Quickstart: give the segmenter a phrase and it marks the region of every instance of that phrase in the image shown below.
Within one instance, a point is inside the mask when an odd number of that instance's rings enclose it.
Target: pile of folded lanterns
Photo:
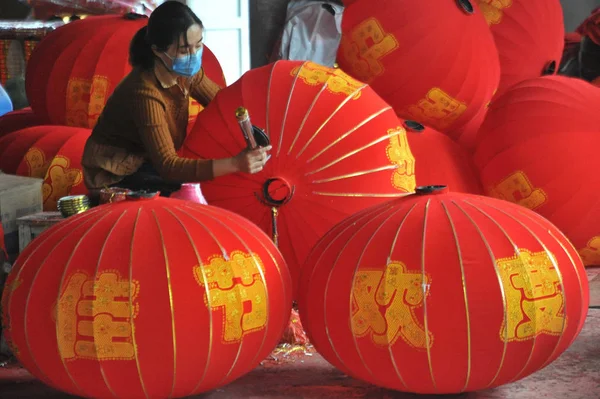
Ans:
[[[44,382],[71,393],[90,396],[182,396],[222,386],[253,368],[260,360],[254,348],[274,348],[288,321],[290,298],[296,300],[305,330],[318,352],[346,374],[387,388],[418,393],[453,393],[485,389],[518,380],[548,365],[569,347],[583,327],[589,300],[585,267],[600,264],[600,205],[594,194],[593,153],[599,122],[600,89],[582,80],[557,75],[564,46],[563,14],[559,0],[443,0],[436,7],[409,0],[346,0],[337,69],[305,61],[281,61],[250,71],[222,91],[198,117],[181,150],[182,156],[216,158],[235,155],[246,146],[234,114],[239,105],[248,108],[253,124],[265,130],[273,147],[266,169],[255,175],[229,175],[201,184],[210,206],[140,195],[68,219],[35,240],[17,261],[2,302],[11,342],[23,364]],[[93,297],[123,302],[111,310],[122,312],[103,324],[97,321]],[[118,298],[94,292],[104,284],[120,292]],[[155,343],[163,342],[165,357],[149,357]],[[56,331],[56,336],[37,338],[31,331]],[[115,332],[100,348],[103,331]],[[59,296],[58,303],[47,299],[47,291]],[[154,377],[172,374],[170,382]]]

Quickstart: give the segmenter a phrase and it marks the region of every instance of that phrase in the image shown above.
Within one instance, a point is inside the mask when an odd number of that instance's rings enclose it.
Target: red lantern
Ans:
[[[565,233],[578,249],[586,265],[600,265],[600,245],[600,206],[597,202],[597,186],[600,182],[594,166],[597,162],[597,149],[600,145],[600,118],[597,111],[600,107],[600,90],[583,80],[559,76],[554,76],[528,80],[513,87],[493,103],[480,132],[479,144],[475,156],[484,188],[489,195],[517,203],[534,210],[547,218]]]
[[[45,122],[38,115],[34,114],[31,108],[25,108],[25,109],[14,111],[6,114],[0,117],[0,137],[12,132],[32,126],[42,125]]]
[[[116,86],[131,70],[129,63],[129,43],[137,31],[147,24],[147,18],[134,14],[128,14],[124,16],[103,16],[91,17],[64,25],[48,35],[35,49],[27,67],[26,89],[32,107],[35,112],[55,124],[93,128],[107,100]],[[222,72],[216,59],[209,49],[205,48],[204,56],[207,75],[218,82],[222,80]]]
[[[85,144],[90,134],[90,129],[59,126],[36,126],[8,134],[0,139],[0,169],[8,173],[40,178],[44,178],[43,189],[44,211],[55,211],[57,207],[57,201],[63,196],[78,194],[86,194],[87,190],[84,184],[81,160]]]
[[[544,75],[555,74],[558,70],[561,61],[564,44],[564,36],[565,32],[562,6],[559,0],[476,0],[492,32],[499,53],[501,69],[501,76],[498,94],[502,94],[505,90],[522,81]]]
[[[206,391],[228,383],[251,370],[275,347],[289,319],[291,303],[290,278],[280,254],[263,232],[246,219],[221,209],[179,200],[142,197],[138,200],[124,201],[98,207],[69,219],[47,230],[29,245],[19,257],[9,277],[3,297],[3,305],[6,336],[20,362],[34,375],[48,385],[79,396],[107,398],[181,397]]]
[[[406,140],[406,134],[392,109],[366,85],[353,79],[338,69],[332,69],[309,62],[280,61],[248,72],[235,83],[220,92],[198,119],[194,128],[182,146],[182,154],[187,157],[222,158],[237,155],[246,145],[235,115],[236,109],[241,106],[247,107],[253,124],[266,130],[273,148],[270,159],[260,173],[253,175],[238,174],[226,176],[202,183],[203,193],[210,204],[232,210],[250,219],[276,240],[296,281],[305,257],[323,233],[345,217],[367,206],[411,192],[415,188],[414,160]]]
[[[447,186],[451,191],[475,194],[482,194],[483,192],[471,155],[455,142],[445,135],[413,121],[404,121],[403,125],[407,131],[408,142],[416,161],[416,186],[424,186],[433,185],[437,182],[442,181],[447,182]]]
[[[434,6],[425,1],[399,0],[381,0],[374,3],[370,0],[356,0],[345,9],[342,25],[342,38],[337,60],[341,68],[354,77],[371,85],[382,98],[392,105],[400,117],[413,120],[448,134],[455,139],[459,139],[466,125],[475,118],[490,100],[498,85],[500,74],[498,56],[492,36],[479,9],[470,0],[437,2]]]
[[[316,349],[331,363],[349,375],[387,388],[416,393],[450,394],[485,389],[520,379],[548,365],[569,347],[583,327],[589,300],[587,276],[575,249],[556,227],[538,215],[522,207],[495,199],[465,194],[426,194],[434,188],[424,189],[418,194],[367,209],[345,220],[325,235],[310,255],[302,275],[299,305],[302,321]]]

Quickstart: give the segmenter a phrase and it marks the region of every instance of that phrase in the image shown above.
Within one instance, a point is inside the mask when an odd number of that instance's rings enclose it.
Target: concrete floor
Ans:
[[[353,379],[336,370],[317,354],[279,358],[279,361],[268,360],[248,375],[221,389],[195,397],[199,399],[315,399],[319,398],[334,399],[418,399],[440,398],[445,396],[423,396],[387,391]],[[591,306],[585,327],[575,343],[556,361],[548,367],[529,377],[518,382],[494,389],[481,392],[449,396],[458,399],[593,399],[600,398],[600,269],[588,269],[591,291]],[[45,386],[36,380],[23,369],[15,365],[0,369],[0,399],[39,398],[73,398]]]

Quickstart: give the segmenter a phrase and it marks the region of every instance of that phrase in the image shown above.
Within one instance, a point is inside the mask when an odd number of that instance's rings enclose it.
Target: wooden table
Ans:
[[[45,230],[62,221],[65,220],[60,212],[41,212],[18,218],[16,222],[18,227],[19,241],[19,252],[22,252],[23,250],[31,241]]]

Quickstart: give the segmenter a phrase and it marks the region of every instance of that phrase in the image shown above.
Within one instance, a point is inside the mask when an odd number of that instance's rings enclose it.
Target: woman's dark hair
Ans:
[[[158,51],[166,51],[171,44],[179,41],[182,34],[187,46],[187,32],[190,27],[196,24],[203,28],[202,22],[188,6],[177,1],[166,1],[154,10],[149,18],[147,26],[139,30],[132,39],[130,46],[129,57],[129,61],[132,66],[144,69],[151,69],[154,65],[155,56],[152,50],[152,46],[155,46]]]

